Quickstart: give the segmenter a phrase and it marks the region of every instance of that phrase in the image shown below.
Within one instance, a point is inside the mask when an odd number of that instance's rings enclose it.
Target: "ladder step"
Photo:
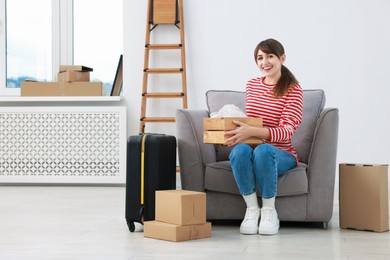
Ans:
[[[175,117],[145,117],[140,119],[142,120],[140,121],[147,122],[175,122]]]
[[[145,48],[156,50],[173,49],[180,49],[182,48],[182,44],[147,44],[146,43]]]
[[[141,95],[147,98],[180,98],[184,97],[184,93],[180,92],[162,92],[158,93],[144,93]]]
[[[175,73],[182,73],[183,71],[183,69],[181,68],[147,68],[143,70],[145,71],[143,72],[149,73],[153,73],[158,74],[158,73],[162,74]]]

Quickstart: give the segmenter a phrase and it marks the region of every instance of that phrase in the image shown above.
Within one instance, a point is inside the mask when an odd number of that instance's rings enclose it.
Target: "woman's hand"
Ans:
[[[227,131],[226,130],[224,134],[226,139],[225,140],[224,145],[231,146],[241,143],[247,139],[252,136],[253,131],[253,127],[250,126],[244,123],[235,120],[232,122],[238,126],[233,130]]]
[[[226,139],[225,140],[224,145],[229,146],[233,146],[240,143],[244,142],[247,139],[251,137],[256,137],[262,139],[269,140],[270,136],[269,129],[264,127],[256,127],[250,126],[244,123],[237,121],[234,120],[233,123],[237,125],[236,129],[228,131],[224,131],[226,132],[224,134]]]

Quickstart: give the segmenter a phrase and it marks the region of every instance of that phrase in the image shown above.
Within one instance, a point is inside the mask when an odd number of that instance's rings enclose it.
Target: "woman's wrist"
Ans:
[[[262,139],[264,139],[269,140],[270,136],[270,134],[268,128],[262,127],[261,128],[255,127],[251,127],[251,130],[252,136]]]

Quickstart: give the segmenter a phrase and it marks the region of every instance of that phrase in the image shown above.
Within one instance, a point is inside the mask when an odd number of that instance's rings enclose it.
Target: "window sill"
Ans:
[[[52,101],[59,102],[73,102],[71,101],[80,102],[85,102],[94,101],[92,102],[100,101],[104,102],[105,101],[110,101],[108,102],[116,101],[120,101],[124,99],[122,96],[30,96],[22,96],[24,97],[18,96],[0,96],[0,103],[7,102],[54,102]]]

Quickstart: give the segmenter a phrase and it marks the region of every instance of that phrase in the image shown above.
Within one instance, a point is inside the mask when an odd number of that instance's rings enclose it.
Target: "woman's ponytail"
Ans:
[[[276,85],[274,88],[274,92],[275,96],[281,96],[286,93],[291,85],[294,85],[299,83],[298,81],[288,68],[286,66],[282,65],[281,68],[281,76]]]

